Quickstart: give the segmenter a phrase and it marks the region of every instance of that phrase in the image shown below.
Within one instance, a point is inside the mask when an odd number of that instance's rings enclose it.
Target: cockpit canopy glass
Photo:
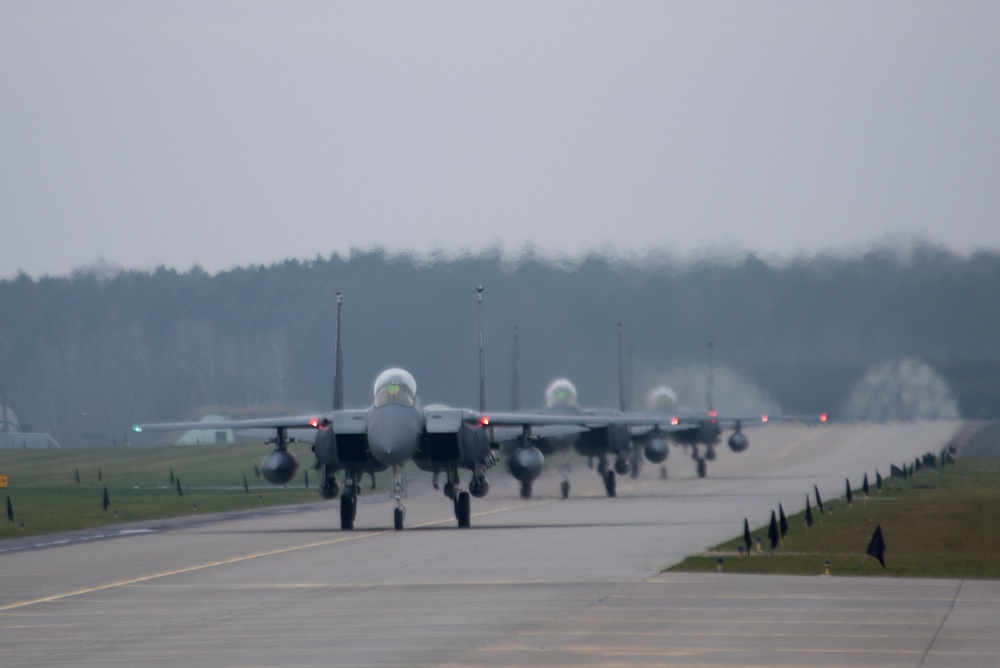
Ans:
[[[565,405],[575,406],[577,402],[577,392],[575,387],[572,382],[564,378],[560,378],[551,382],[546,391],[546,405],[550,407],[554,406]]]
[[[403,369],[393,368],[382,372],[376,380],[374,388],[374,406],[377,407],[389,404],[397,404],[407,406],[414,406],[416,391],[416,383],[412,375]]]

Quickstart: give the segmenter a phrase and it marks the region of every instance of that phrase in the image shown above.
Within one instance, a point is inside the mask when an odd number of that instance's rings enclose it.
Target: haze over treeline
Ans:
[[[67,277],[17,278],[0,282],[0,396],[31,429],[50,432],[65,445],[122,441],[133,421],[196,419],[206,410],[276,412],[327,409],[331,401],[335,291],[344,293],[345,394],[348,406],[368,405],[374,377],[387,366],[401,365],[413,373],[424,401],[476,407],[478,400],[476,285],[483,284],[488,407],[505,410],[511,406],[513,331],[519,326],[520,407],[540,406],[547,382],[560,375],[575,381],[582,405],[618,406],[616,323],[623,322],[633,406],[640,407],[649,384],[676,367],[706,363],[706,341],[714,341],[715,363],[746,378],[789,413],[841,412],[853,390],[871,368],[904,359],[920,360],[944,379],[965,418],[1000,416],[1000,254],[991,251],[962,256],[925,244],[906,253],[881,248],[852,257],[812,256],[772,265],[754,255],[680,263],[663,259],[625,261],[598,255],[563,264],[528,254],[512,260],[496,250],[456,257],[413,258],[374,251],[237,269],[212,275],[200,270],[121,271],[100,264]],[[702,409],[704,396],[680,397],[683,404]]]

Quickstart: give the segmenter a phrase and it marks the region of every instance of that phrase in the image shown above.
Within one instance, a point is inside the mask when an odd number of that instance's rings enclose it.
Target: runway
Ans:
[[[375,498],[360,504],[355,532],[340,532],[337,502],[319,503],[300,511],[238,517],[116,537],[0,553],[0,666],[194,665],[201,666],[595,665],[754,666],[996,666],[1000,661],[1000,586],[993,582],[909,581],[880,578],[660,574],[665,567],[739,533],[745,516],[759,526],[780,501],[789,512],[797,512],[815,483],[827,500],[841,495],[846,477],[856,480],[945,445],[957,430],[958,424],[929,423],[875,427],[774,425],[752,431],[749,451],[736,455],[723,448],[703,481],[677,448],[670,454],[670,479],[661,481],[651,465],[638,480],[620,479],[618,499],[605,498],[598,476],[584,467],[573,470],[573,499],[557,499],[560,476],[553,466],[536,486],[536,499],[522,501],[510,476],[494,471],[491,495],[473,503],[472,529],[456,530],[450,503],[423,478],[411,480],[406,531],[392,532],[391,503]]]

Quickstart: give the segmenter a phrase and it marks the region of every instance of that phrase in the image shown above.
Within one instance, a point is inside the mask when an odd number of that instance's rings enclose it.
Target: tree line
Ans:
[[[454,257],[415,257],[376,250],[239,268],[212,275],[196,267],[185,273],[163,267],[151,272],[100,267],[66,276],[34,279],[24,274],[0,283],[0,399],[13,407],[23,423],[69,445],[123,441],[133,421],[191,419],[209,410],[250,413],[327,409],[331,402],[335,292],[344,293],[345,397],[350,406],[368,405],[373,378],[386,366],[400,365],[415,373],[423,400],[475,407],[478,401],[478,316],[475,287],[483,284],[488,407],[510,408],[514,327],[518,327],[520,407],[540,406],[545,384],[561,375],[576,382],[583,405],[617,406],[617,323],[622,323],[632,404],[638,405],[650,379],[662,377],[678,366],[706,363],[708,341],[713,341],[715,362],[751,380],[790,413],[825,411],[835,415],[870,366],[907,358],[921,359],[945,379],[967,419],[1000,415],[1000,254],[982,251],[965,257],[927,244],[906,253],[882,247],[852,257],[815,255],[772,264],[755,255],[679,262],[653,256],[626,260],[600,254],[560,263],[529,252],[511,259],[496,249]],[[702,396],[686,399],[699,408]]]

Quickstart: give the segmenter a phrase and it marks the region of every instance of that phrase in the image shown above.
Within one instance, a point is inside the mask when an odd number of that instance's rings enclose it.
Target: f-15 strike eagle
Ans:
[[[613,424],[641,424],[653,428],[665,421],[663,417],[645,418],[575,415],[546,415],[534,413],[485,413],[484,383],[480,382],[480,411],[420,403],[415,378],[403,368],[388,368],[375,380],[373,404],[364,409],[343,409],[340,319],[342,299],[338,292],[336,349],[334,381],[334,409],[326,414],[225,421],[217,423],[166,423],[135,425],[135,431],[227,428],[241,430],[271,430],[276,435],[268,441],[276,447],[262,460],[262,474],[271,484],[286,485],[295,475],[299,464],[287,446],[305,430],[314,437],[315,467],[322,472],[321,494],[330,500],[340,494],[341,529],[354,529],[360,476],[390,469],[392,473],[392,496],[396,504],[393,517],[395,530],[402,530],[406,513],[402,500],[406,494],[403,465],[411,460],[422,470],[447,477],[443,492],[452,500],[458,527],[470,527],[471,495],[481,499],[491,488],[485,472],[496,463],[498,443],[520,436],[521,450],[533,450],[528,443],[533,436],[549,436],[606,428]],[[530,457],[520,459],[526,474],[539,475],[544,461]],[[468,492],[461,489],[460,470],[470,471]],[[484,379],[482,339],[480,335],[480,380]],[[479,287],[480,325],[482,321],[482,291]],[[343,472],[343,492],[336,476]]]
[[[707,474],[707,462],[716,460],[715,447],[720,444],[723,431],[731,428],[733,432],[727,440],[728,447],[735,453],[744,452],[749,446],[749,439],[743,431],[744,428],[778,421],[787,422],[824,423],[828,420],[826,414],[815,416],[774,416],[762,415],[743,417],[720,416],[714,407],[713,395],[714,369],[713,358],[714,344],[708,341],[708,356],[707,411],[702,413],[690,412],[678,412],[676,394],[668,386],[655,387],[648,395],[649,410],[655,414],[673,414],[675,424],[686,428],[672,430],[663,434],[675,443],[690,449],[690,455],[695,462],[698,478],[704,478]],[[647,459],[654,463],[661,463],[666,460],[668,452],[667,442],[658,435],[646,436],[645,452]]]
[[[622,324],[618,323],[619,397],[621,410],[582,408],[577,404],[577,388],[567,379],[559,378],[551,382],[545,393],[546,405],[536,411],[541,414],[585,417],[592,420],[607,418],[613,420],[605,424],[570,434],[548,435],[536,434],[530,442],[519,443],[510,454],[509,467],[512,474],[521,482],[521,498],[531,498],[534,480],[541,474],[546,456],[572,448],[592,464],[595,459],[608,496],[616,497],[616,474],[638,476],[644,459],[662,465],[668,457],[670,441],[689,448],[699,477],[706,477],[707,462],[715,459],[715,448],[721,441],[723,429],[733,429],[727,443],[732,452],[744,452],[750,443],[742,428],[774,421],[826,422],[826,417],[784,416],[720,417],[713,408],[712,391],[713,373],[711,355],[713,345],[709,343],[708,411],[703,413],[678,413],[676,393],[666,386],[655,388],[650,394],[650,414],[627,413],[622,348]],[[512,391],[513,404],[517,401],[517,353],[518,335],[515,329],[515,356]],[[567,470],[561,485],[562,498],[567,498],[571,489]],[[653,424],[638,421],[659,415],[664,422]],[[665,468],[661,467],[661,477],[666,477]],[[635,422],[626,421],[630,417],[637,418]]]
[[[535,437],[530,446],[540,453],[537,457],[544,463],[544,457],[573,449],[592,463],[595,458],[598,462],[597,469],[604,482],[608,496],[616,496],[616,472],[622,475],[628,473],[636,455],[635,445],[627,423],[610,422],[606,425],[571,434]],[[558,378],[551,382],[545,392],[546,404],[537,412],[542,415],[575,416],[579,418],[597,420],[605,418],[624,417],[624,413],[608,410],[581,408],[577,403],[577,391],[572,382],[564,378]],[[532,454],[519,444],[517,449],[511,453],[510,462],[511,473],[521,482],[520,495],[524,498],[531,498],[533,482],[537,475],[530,477],[524,467],[516,468],[516,463]],[[566,470],[561,486],[561,493],[564,499],[568,497],[570,489],[569,475]],[[667,417],[659,429],[667,429],[670,421]],[[615,459],[613,469],[609,465],[609,458]]]

